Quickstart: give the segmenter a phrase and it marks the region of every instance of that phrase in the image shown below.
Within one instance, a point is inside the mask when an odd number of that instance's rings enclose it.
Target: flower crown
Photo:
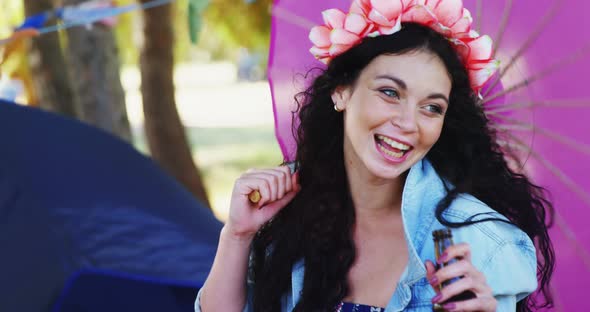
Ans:
[[[452,44],[467,70],[472,88],[477,94],[499,67],[499,61],[492,59],[492,40],[488,35],[480,36],[475,30],[471,30],[472,18],[470,12],[463,7],[462,0],[354,0],[347,14],[338,9],[330,9],[322,12],[325,25],[316,26],[311,29],[309,36],[314,46],[309,50],[316,58],[326,64],[333,58],[345,52],[362,41],[363,37],[372,37],[392,34],[400,30],[402,22],[412,22],[421,24],[429,27],[446,37]]]

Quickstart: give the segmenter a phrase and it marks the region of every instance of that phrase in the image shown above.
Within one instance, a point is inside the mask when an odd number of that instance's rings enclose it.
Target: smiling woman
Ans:
[[[432,7],[410,1],[380,1],[356,0],[349,14],[328,10],[323,14],[327,25],[312,29],[310,36],[315,45],[310,52],[329,65],[298,98],[300,124],[297,130],[297,170],[294,175],[285,167],[249,171],[236,181],[228,221],[222,231],[217,256],[207,281],[195,302],[197,311],[331,311],[367,310],[376,311],[432,311],[435,302],[448,311],[530,311],[536,304],[529,295],[538,287],[546,292],[553,265],[553,253],[544,221],[551,204],[544,198],[542,189],[534,185],[524,176],[509,169],[481,107],[476,104],[477,94],[491,73],[491,43],[485,37],[469,31],[470,17],[456,0],[427,1]],[[428,243],[432,231],[451,226],[456,244],[446,249],[439,259],[448,265],[436,271],[434,244]],[[449,298],[468,290],[476,296],[460,302],[448,302]],[[248,201],[248,193],[259,189],[262,199],[256,205]]]
[[[337,88],[331,99],[336,106],[344,110],[344,124],[345,130],[344,153],[350,167],[348,172],[357,175],[356,170],[369,170],[376,177],[392,179],[407,171],[410,167],[425,156],[439,138],[442,128],[449,95],[451,88],[451,81],[443,63],[436,55],[428,52],[419,51],[400,55],[381,55],[374,59],[363,71],[354,85]]]

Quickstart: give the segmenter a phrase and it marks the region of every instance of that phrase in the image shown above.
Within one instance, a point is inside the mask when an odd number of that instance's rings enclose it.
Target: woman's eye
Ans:
[[[441,115],[443,114],[443,108],[441,106],[433,104],[425,106],[427,107],[425,108],[430,112]]]
[[[382,93],[389,97],[393,97],[399,99],[399,94],[396,90],[392,89],[383,89],[379,91],[383,92]]]

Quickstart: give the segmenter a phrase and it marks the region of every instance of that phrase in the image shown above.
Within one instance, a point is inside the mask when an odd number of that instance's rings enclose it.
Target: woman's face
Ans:
[[[448,106],[448,100],[451,89],[451,80],[441,60],[432,53],[418,51],[399,55],[382,55],[374,59],[361,73],[354,86],[338,88],[331,97],[339,109],[344,109],[344,154],[347,166],[366,171],[376,178],[395,179],[424,157],[439,138]]]

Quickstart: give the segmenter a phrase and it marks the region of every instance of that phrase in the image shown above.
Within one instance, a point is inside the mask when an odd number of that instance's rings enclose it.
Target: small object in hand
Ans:
[[[259,191],[257,190],[253,190],[248,196],[249,201],[253,204],[257,204],[261,199],[261,195]],[[297,167],[297,163],[295,162],[286,162],[288,163],[283,164],[288,166],[292,174],[296,171]]]
[[[252,192],[248,195],[250,202],[255,204],[259,202],[261,199],[260,191],[256,190]]]
[[[445,249],[453,245],[452,233],[450,229],[446,228],[447,229],[437,230],[432,233],[435,246],[436,266],[437,270],[456,262],[456,259],[446,259]],[[434,303],[433,307],[433,311],[438,312],[446,312],[445,305],[449,306],[453,302],[471,299],[477,297],[474,293],[468,290],[450,298],[444,302],[440,303]],[[452,279],[445,281],[438,285],[439,291],[446,286],[460,279],[460,276]]]

